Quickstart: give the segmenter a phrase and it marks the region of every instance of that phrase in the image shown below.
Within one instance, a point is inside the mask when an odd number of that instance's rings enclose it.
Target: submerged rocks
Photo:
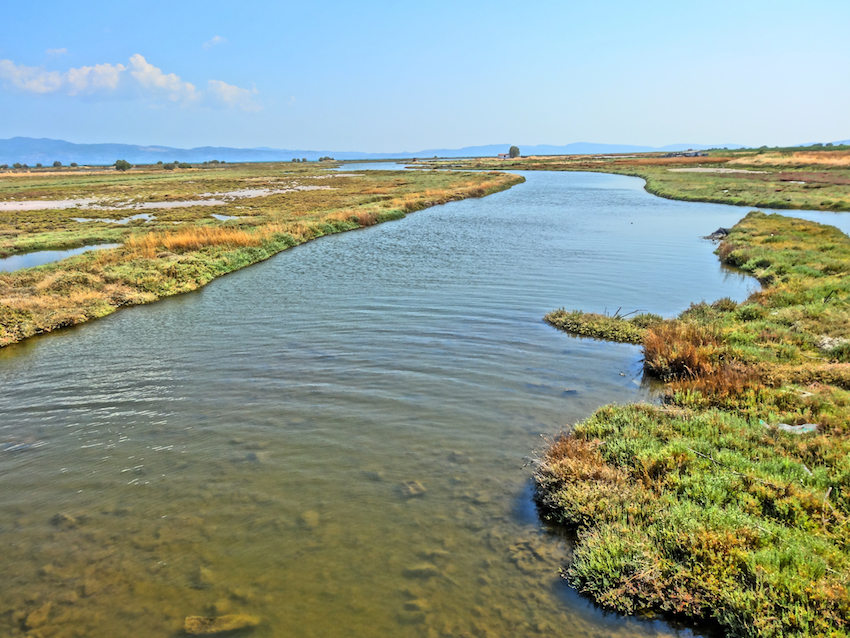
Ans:
[[[716,240],[721,240],[728,236],[730,231],[726,228],[720,227],[712,233],[706,236],[705,239]]]
[[[416,599],[410,600],[404,603],[404,610],[410,612],[427,612],[430,610],[430,606],[427,600],[423,598]]]
[[[215,578],[213,572],[208,568],[201,566],[194,573],[192,579],[192,587],[196,589],[207,589],[213,587],[215,584]]]
[[[304,511],[299,518],[299,524],[304,528],[311,531],[315,530],[320,525],[320,517],[317,511],[312,510]]]
[[[429,579],[440,575],[440,570],[433,564],[424,562],[408,567],[403,570],[403,575],[408,578]]]
[[[75,529],[80,523],[79,519],[66,513],[60,512],[53,516],[50,521],[52,525],[60,529]]]
[[[35,629],[44,625],[47,623],[53,603],[49,602],[29,614],[26,618],[24,624],[27,629]]]
[[[448,454],[448,459],[451,463],[462,464],[467,464],[472,463],[472,458],[464,453],[457,451],[453,451]]]
[[[211,635],[234,631],[240,629],[254,627],[260,624],[260,618],[253,616],[242,614],[231,614],[233,615],[215,616],[211,617],[191,616],[186,617],[184,623],[184,632],[190,635]]]
[[[420,481],[406,481],[399,486],[399,490],[402,496],[406,498],[411,498],[424,496],[428,490]]]

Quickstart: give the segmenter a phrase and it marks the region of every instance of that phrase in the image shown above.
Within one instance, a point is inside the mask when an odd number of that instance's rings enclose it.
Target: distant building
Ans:
[[[708,156],[708,153],[704,151],[696,151],[689,149],[686,151],[676,152],[672,152],[662,156],[663,157],[701,157]]]
[[[509,159],[509,154],[507,153],[502,153],[498,154],[498,159],[501,160],[505,160]]]

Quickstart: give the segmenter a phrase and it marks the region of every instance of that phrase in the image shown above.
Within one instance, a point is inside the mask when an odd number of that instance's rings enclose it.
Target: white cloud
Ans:
[[[218,45],[226,43],[227,41],[226,39],[217,35],[212,38],[203,44],[203,48],[206,50],[210,49]]]
[[[256,89],[250,90],[231,85],[219,80],[208,80],[208,93],[210,97],[221,105],[231,107],[239,108],[244,111],[256,112],[263,108],[252,99],[257,93]]]
[[[26,92],[40,94],[57,92],[61,90],[73,95],[84,92],[114,89],[118,86],[122,73],[128,68],[122,65],[100,64],[69,69],[65,74],[57,71],[48,71],[41,67],[28,67],[24,65],[17,65],[9,60],[0,60],[0,78],[20,90]]]
[[[147,62],[141,54],[134,54],[130,59],[130,63],[133,69],[130,75],[144,88],[167,93],[168,97],[173,101],[187,100],[191,101],[199,98],[194,85],[188,82],[184,82],[180,77],[173,73],[165,74],[158,68]]]
[[[50,56],[56,56],[67,55],[67,48],[59,48],[57,49],[47,49],[46,54]]]
[[[68,92],[71,96],[81,92],[91,92],[99,90],[113,90],[117,88],[123,73],[128,67],[121,64],[113,65],[106,63],[70,69],[65,75],[65,79],[68,85]]]
[[[63,85],[63,77],[61,73],[54,71],[47,71],[42,67],[30,67],[14,64],[11,60],[3,59],[0,63],[0,79],[4,80],[16,88],[22,91],[41,94],[54,92]]]
[[[129,65],[104,63],[70,69],[65,72],[49,71],[42,67],[31,67],[16,64],[10,60],[0,59],[0,85],[27,93],[44,94],[60,92],[72,96],[80,94],[109,95],[128,95],[123,90],[134,86],[153,102],[167,100],[184,104],[195,103],[205,103],[211,106],[242,109],[251,113],[263,109],[255,100],[257,89],[246,89],[217,80],[209,80],[205,92],[199,92],[192,83],[184,81],[174,73],[166,74],[159,68],[151,64],[140,54],[134,54],[129,61]]]

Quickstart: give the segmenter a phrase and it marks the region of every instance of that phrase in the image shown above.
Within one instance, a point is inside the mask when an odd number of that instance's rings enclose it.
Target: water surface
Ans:
[[[542,323],[544,313],[561,306],[595,311],[643,309],[669,316],[702,299],[744,298],[755,282],[721,267],[702,236],[741,217],[740,208],[662,200],[645,193],[642,180],[610,175],[530,172],[525,183],[505,192],[421,211],[403,220],[312,242],[216,281],[198,292],[124,310],[102,320],[0,350],[0,537],[4,578],[0,586],[0,635],[22,636],[30,613],[46,609],[46,626],[73,636],[174,636],[188,614],[253,613],[264,619],[254,636],[378,637],[419,636],[666,636],[678,633],[667,625],[606,615],[570,590],[557,575],[569,549],[560,535],[541,526],[530,499],[530,459],[543,440],[606,403],[644,400],[638,348],[569,337]]]
[[[113,243],[109,244],[91,245],[73,249],[63,250],[37,251],[18,255],[14,255],[4,258],[0,258],[0,272],[10,272],[25,268],[29,268],[59,261],[68,257],[84,253],[93,250],[100,250],[114,248],[122,245]]]

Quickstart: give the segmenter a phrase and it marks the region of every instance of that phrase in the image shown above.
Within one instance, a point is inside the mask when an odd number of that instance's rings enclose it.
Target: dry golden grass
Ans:
[[[551,469],[554,475],[561,480],[578,480],[600,482],[621,486],[625,484],[628,477],[624,473],[605,461],[600,452],[600,441],[577,438],[568,434],[562,434],[546,447],[544,461]]]
[[[766,165],[789,166],[820,165],[827,166],[846,167],[850,166],[850,151],[801,151],[790,153],[764,153],[756,155],[747,155],[731,160],[728,164]]]
[[[253,246],[258,246],[264,242],[264,234],[225,227],[190,227],[173,232],[159,232],[131,236],[125,243],[126,250],[131,253],[147,257],[153,257],[159,252],[165,251],[172,252],[183,252],[201,249],[210,246],[225,246],[231,248]]]
[[[704,397],[709,397],[715,401],[722,401],[739,395],[749,390],[756,390],[763,387],[758,374],[752,369],[740,364],[720,365],[699,377],[673,380],[670,384],[670,392],[698,392]]]
[[[379,216],[379,212],[375,210],[343,210],[328,216],[327,219],[330,221],[343,221],[354,222],[361,226],[371,226],[377,223]]]
[[[720,347],[721,340],[717,332],[708,326],[690,323],[670,322],[648,329],[644,341],[644,349],[645,367],[654,374],[664,379],[692,379],[709,376],[718,369],[716,356]]]

